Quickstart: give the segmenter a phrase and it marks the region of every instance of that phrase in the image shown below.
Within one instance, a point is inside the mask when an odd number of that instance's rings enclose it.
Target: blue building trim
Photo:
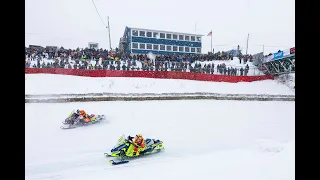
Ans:
[[[179,55],[190,54],[196,54],[196,53],[178,52],[166,51],[162,51],[148,50],[144,50],[132,49],[132,53],[137,54],[147,54],[151,52],[151,53],[156,54],[175,54]]]
[[[125,29],[124,33],[123,34],[122,38],[123,38],[127,39],[125,41],[127,45],[124,50],[125,53],[130,54],[131,52],[131,48],[130,50],[131,44],[130,46],[131,40],[131,28],[130,28],[126,26]]]
[[[193,48],[202,48],[202,42],[196,41],[198,42],[185,41],[177,40],[161,39],[150,37],[142,37],[132,36],[132,30],[143,30],[143,29],[138,28],[134,28],[128,27],[126,26],[122,37],[122,41],[120,41],[119,47],[121,44],[122,48],[122,52],[124,52],[128,54],[134,53],[135,54],[146,54],[150,52],[154,53],[155,54],[200,54],[198,53],[197,53],[197,49],[195,49],[196,52],[178,52],[168,51],[150,50],[144,49],[146,50],[140,49],[132,49],[132,44],[133,42],[137,43],[156,44],[160,45],[181,46]],[[203,35],[188,34],[186,33],[175,33],[181,35],[196,36],[201,36]],[[144,31],[158,32],[162,32],[163,34],[163,31],[157,30],[147,30],[145,28]],[[166,32],[169,33],[174,33],[176,32]]]
[[[152,38],[138,37],[132,36],[132,42],[143,43],[160,44],[168,45],[179,46],[197,47],[201,47],[201,42],[192,42],[186,41],[174,40],[162,39]]]
[[[131,29],[127,27],[127,34],[128,38],[127,40],[130,44],[131,40]]]

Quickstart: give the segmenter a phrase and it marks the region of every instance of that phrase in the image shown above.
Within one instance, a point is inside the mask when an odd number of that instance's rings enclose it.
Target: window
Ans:
[[[170,51],[172,50],[172,46],[167,45],[167,49],[165,50]]]
[[[145,37],[145,31],[139,31],[139,36],[144,37]]]
[[[165,33],[160,33],[160,38],[164,38],[163,39],[165,38]]]
[[[159,46],[155,44],[153,46],[153,50],[159,50]]]
[[[152,37],[152,32],[147,32],[147,37]]]
[[[189,38],[191,37],[186,35],[185,37],[185,41],[189,41],[190,39]]]
[[[141,43],[139,45],[139,49],[145,49],[145,44]]]
[[[179,35],[179,40],[184,40],[184,36],[183,35]]]
[[[165,50],[165,45],[160,45],[160,50],[164,50],[163,51]]]
[[[185,47],[185,52],[190,52],[190,48],[189,47]]]
[[[159,38],[159,33],[155,32],[153,32],[153,37],[155,38]]]
[[[166,34],[166,39],[171,39],[171,34]]]
[[[134,30],[132,30],[132,36],[138,36],[138,31]]]
[[[198,42],[202,41],[201,40],[201,37],[197,36],[199,37],[196,37]]]
[[[132,43],[132,48],[134,49],[138,49],[138,43]]]
[[[191,52],[195,52],[195,48],[191,48]]]
[[[173,33],[172,39],[177,40],[178,39],[178,35],[174,34]]]
[[[201,53],[201,48],[197,48],[197,53]]]
[[[191,41],[195,41],[195,36],[191,36]]]
[[[152,44],[147,44],[147,49],[152,50]]]
[[[173,51],[177,51],[178,49],[178,47],[177,46],[173,46]]]
[[[179,48],[179,52],[184,52],[183,49],[184,51],[184,47],[180,46]]]

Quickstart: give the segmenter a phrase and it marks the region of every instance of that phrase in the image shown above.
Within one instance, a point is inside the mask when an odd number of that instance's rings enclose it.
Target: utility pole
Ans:
[[[196,22],[195,24],[195,34],[196,32]]]
[[[247,39],[246,51],[246,55],[247,55],[248,47],[249,35],[249,33]]]
[[[107,21],[108,19],[108,27],[107,25],[109,37],[109,43],[110,51],[112,49],[111,45],[111,41],[110,30],[109,17],[108,15],[107,19],[108,17]]]
[[[264,54],[264,43],[263,45],[263,56]]]

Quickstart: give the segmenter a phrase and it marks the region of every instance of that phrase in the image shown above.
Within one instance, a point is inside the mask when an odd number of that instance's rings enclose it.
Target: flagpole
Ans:
[[[247,55],[248,49],[248,45],[249,37],[249,33],[247,39],[246,51],[246,55]]]
[[[212,43],[212,29],[211,32],[211,52],[213,52]]]
[[[109,15],[107,18],[108,22],[108,26],[107,24],[108,28],[109,41],[109,45],[111,51],[112,49],[111,44],[110,31],[109,17]]]

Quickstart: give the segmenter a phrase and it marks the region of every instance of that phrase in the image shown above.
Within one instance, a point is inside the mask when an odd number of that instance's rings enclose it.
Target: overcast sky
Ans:
[[[240,44],[245,54],[247,37],[250,33],[248,53],[254,54],[262,51],[262,45],[265,45],[265,53],[275,52],[280,49],[287,49],[295,46],[295,0],[198,0],[194,1],[180,0],[94,0],[95,3],[104,23],[107,24],[107,15],[110,19],[112,48],[118,47],[120,37],[123,35],[125,26],[141,28],[200,34],[205,35],[202,39],[203,45],[202,53],[207,53],[210,49],[210,37],[206,34],[212,30],[213,47],[215,51],[230,50]],[[94,6],[91,0],[25,0],[26,4],[25,11],[25,40],[26,46],[30,45],[55,46],[62,46],[66,48],[84,48],[88,46],[88,42],[97,42],[101,48],[109,48],[109,40],[107,30],[100,19]]]

